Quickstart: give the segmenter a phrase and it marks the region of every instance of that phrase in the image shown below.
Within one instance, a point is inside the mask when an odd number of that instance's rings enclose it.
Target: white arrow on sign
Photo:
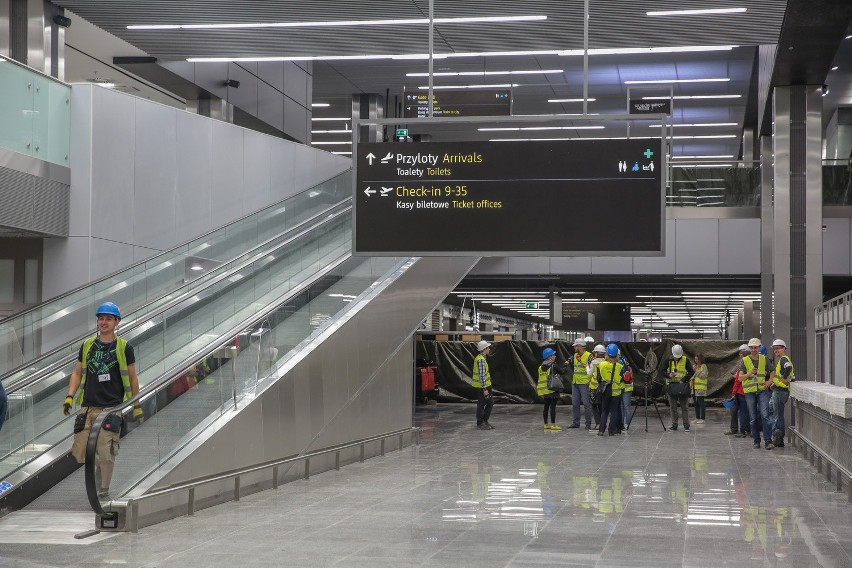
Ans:
[[[381,192],[381,196],[383,197],[388,195],[389,192],[393,190],[393,188],[391,187],[386,187],[382,186]]]
[[[371,151],[366,157],[368,161],[369,165],[372,165],[373,161],[376,157]]]
[[[369,196],[374,194],[377,193],[376,190],[372,190],[369,185],[365,190],[364,192],[369,198]]]
[[[393,158],[393,154],[392,152],[388,152],[388,154],[380,160],[383,164],[386,163]]]

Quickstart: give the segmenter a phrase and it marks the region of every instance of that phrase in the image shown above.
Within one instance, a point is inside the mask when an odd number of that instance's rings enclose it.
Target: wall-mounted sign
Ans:
[[[658,256],[663,254],[664,209],[663,160],[660,138],[581,141],[432,143],[409,144],[367,143],[357,145],[353,252],[367,255],[588,256],[593,255]]]
[[[653,101],[632,99],[628,102],[630,103],[629,114],[671,114],[671,100],[657,100]]]
[[[433,91],[433,107],[434,117],[506,116],[511,115],[511,91],[507,89],[473,89],[471,90],[445,90]],[[404,118],[428,118],[428,92],[411,93],[407,91],[404,96],[403,114]]]

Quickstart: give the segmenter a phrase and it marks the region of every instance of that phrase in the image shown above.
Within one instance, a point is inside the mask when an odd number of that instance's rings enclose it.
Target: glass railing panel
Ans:
[[[846,160],[824,160],[822,168],[823,205],[836,206],[845,206],[852,205],[852,166],[847,165]]]
[[[20,353],[20,360],[0,361],[0,376],[4,377],[11,369],[37,360],[51,350],[82,337],[88,329],[94,329],[94,311],[98,304],[108,299],[119,305],[126,317],[133,317],[135,311],[158,298],[177,290],[190,281],[209,274],[249,248],[304,221],[330,205],[348,197],[343,188],[349,183],[335,178],[235,223],[90,285],[43,304],[20,315],[0,321],[0,352]],[[307,195],[313,193],[323,203],[318,203]],[[350,180],[350,172],[337,177]],[[32,370],[44,368],[40,364]]]
[[[725,164],[691,164],[676,162],[670,165],[666,198],[666,206],[693,207],[756,207],[760,205],[761,197],[761,175],[759,165],[749,162],[744,162]]]
[[[190,298],[148,319],[137,313],[136,327],[121,335],[134,346],[140,385],[145,385],[218,338],[222,332],[251,317],[281,296],[313,275],[312,271],[304,269],[304,258],[323,259],[326,264],[331,257],[341,256],[347,249],[339,245],[351,231],[350,215],[344,214],[295,238],[286,234],[271,243],[271,250],[255,261],[234,270],[245,259],[239,258],[221,267],[226,275],[216,283],[199,290]],[[22,433],[16,448],[39,439],[38,446],[61,440],[71,430],[59,427],[68,420],[60,411],[80,345],[76,343],[55,356],[63,358],[53,373],[28,388],[37,389],[32,433]],[[2,433],[24,432],[23,422],[14,418],[5,424]],[[323,241],[329,233],[335,236],[330,242]],[[21,465],[10,458],[10,465]],[[345,206],[340,206],[336,211],[345,211]],[[315,267],[317,263],[309,262],[308,267]]]
[[[64,166],[69,166],[70,128],[70,87],[36,71],[9,59],[0,56],[0,147],[22,154]]]
[[[359,301],[374,293],[374,284],[387,278],[409,259],[389,258],[351,258],[324,275],[309,287],[277,306],[273,311],[227,340],[226,346],[212,356],[194,360],[185,370],[144,398],[141,404],[147,420],[139,429],[130,424],[128,436],[122,442],[122,453],[116,461],[110,492],[111,497],[125,496],[147,476],[161,468],[181,448],[224,412],[246,402],[273,380],[272,372],[283,365],[309,341]],[[134,451],[124,451],[131,446]]]

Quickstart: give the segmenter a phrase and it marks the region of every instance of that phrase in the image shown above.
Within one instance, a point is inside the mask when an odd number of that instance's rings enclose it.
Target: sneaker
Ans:
[[[737,438],[744,438],[746,437],[745,434],[737,433],[736,433],[733,435]]]
[[[685,425],[684,427],[684,431],[689,431],[690,429],[690,427]]]
[[[609,432],[608,435],[610,436],[614,436],[617,434],[614,432]]]
[[[774,446],[779,446],[779,445],[783,439],[783,435],[781,431],[777,430],[773,432],[772,437],[772,442]]]
[[[544,430],[550,430],[551,428],[552,427],[548,424],[544,424]]]
[[[109,488],[100,488],[97,493],[98,499],[103,501],[107,501],[111,500],[111,498],[109,492]]]
[[[605,433],[600,431],[598,431],[597,434],[599,436],[605,436]]]
[[[571,429],[577,429],[579,428],[579,424],[573,424],[567,428]]]
[[[701,424],[705,423],[705,420],[703,419],[698,419],[694,422],[697,424]]]
[[[478,424],[477,427],[478,430],[490,430],[490,429],[487,425],[483,423],[484,424]]]
[[[783,441],[778,444],[775,445],[776,448],[784,448],[785,446],[783,442]]]
[[[723,435],[736,435],[737,433],[738,432],[731,431],[727,431],[723,433],[725,434]]]
[[[496,428],[488,422],[484,422],[485,426],[490,430],[494,430]]]
[[[760,442],[761,441],[754,441],[754,447],[755,449],[759,449],[761,447]]]
[[[767,450],[771,450],[775,447],[774,446],[772,442],[766,442],[765,445],[765,449]]]
[[[596,434],[598,431],[598,429],[594,428],[589,428],[588,431],[591,434]]]
[[[563,429],[558,425],[556,424],[552,424],[551,426],[551,430],[560,431]]]
[[[678,425],[677,424],[673,424],[670,426],[670,430],[675,431],[678,429]]]

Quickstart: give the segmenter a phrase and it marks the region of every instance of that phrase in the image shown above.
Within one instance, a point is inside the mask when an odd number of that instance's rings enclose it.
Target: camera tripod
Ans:
[[[652,375],[644,371],[637,371],[637,374],[641,374],[645,377],[644,386],[644,406],[645,432],[648,432],[648,419],[649,387],[653,384]],[[664,432],[667,430],[657,405],[656,399],[652,399],[651,401],[655,410]],[[632,421],[640,405],[638,402],[632,411],[630,418],[630,420],[626,421],[626,430],[629,431],[632,424]]]

